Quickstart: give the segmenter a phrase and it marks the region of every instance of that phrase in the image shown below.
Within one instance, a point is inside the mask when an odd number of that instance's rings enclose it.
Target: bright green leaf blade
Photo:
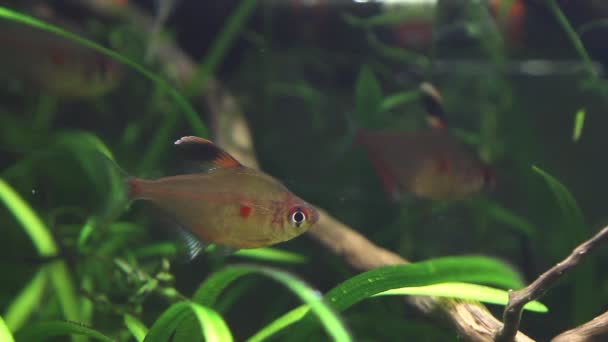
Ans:
[[[0,199],[8,208],[19,222],[32,241],[40,256],[54,256],[58,253],[58,249],[49,231],[40,219],[24,200],[11,188],[9,184],[0,179]],[[45,270],[48,274],[61,304],[66,319],[74,321],[79,320],[80,314],[76,292],[67,267],[64,261],[58,260],[52,262],[45,266]]]
[[[373,126],[374,122],[374,116],[379,112],[383,96],[380,85],[369,66],[363,66],[359,73],[355,88],[355,119],[362,123],[367,127]]]
[[[142,342],[145,337],[148,332],[148,329],[140,320],[133,316],[126,313],[123,318],[125,324],[128,329],[137,342]]]
[[[43,223],[25,201],[11,188],[9,184],[0,179],[0,199],[8,208],[19,222],[33,243],[37,251],[40,256],[53,256],[57,254],[58,249],[50,233]]]
[[[336,314],[321,299],[317,292],[300,280],[288,273],[267,267],[244,265],[232,265],[211,275],[199,288],[195,293],[193,300],[204,305],[211,306],[216,302],[217,298],[221,293],[225,289],[235,280],[245,275],[252,274],[261,274],[281,283],[287,287],[299,297],[304,302],[311,306],[312,312],[316,314],[328,333],[337,341],[351,341],[350,336]]]
[[[154,73],[132,60],[114,51],[94,42],[62,29],[54,25],[42,21],[22,13],[0,6],[0,18],[16,22],[43,30],[58,35],[99,52],[115,60],[128,66],[153,82],[160,88],[171,96],[183,112],[191,126],[193,131],[198,135],[205,137],[208,135],[206,127],[196,112],[185,98],[173,87],[163,79]]]
[[[108,342],[113,342],[114,340],[100,332],[91,328],[76,323],[63,321],[54,321],[50,322],[44,322],[32,324],[25,329],[22,329],[14,335],[17,341],[44,341],[50,338],[59,336],[70,335],[81,335],[89,337],[99,341]]]
[[[503,290],[481,285],[464,283],[442,283],[438,284],[415,287],[405,287],[386,291],[379,293],[373,296],[396,295],[413,295],[428,296],[445,297],[469,300],[473,300],[491,304],[506,305],[508,301],[508,292]],[[524,309],[536,312],[548,312],[548,308],[543,304],[537,301],[533,301],[525,305]]]
[[[228,342],[233,340],[232,336],[226,324],[219,314],[212,309],[196,303],[187,301],[183,301],[175,304],[170,307],[158,318],[145,337],[144,341],[151,341],[155,342],[160,341],[168,341],[173,334],[190,314],[194,315],[199,323],[202,334],[208,342],[216,341],[221,342]]]
[[[6,324],[12,332],[19,330],[28,319],[32,312],[37,309],[43,294],[48,278],[44,270],[39,270],[28,284],[21,291],[9,305],[4,315]]]
[[[0,319],[0,341],[9,342],[14,342],[14,340],[13,336],[11,332],[5,323],[1,316]]]
[[[573,131],[573,141],[576,142],[580,139],[582,132],[584,124],[586,112],[585,108],[582,108],[578,110],[578,111],[575,115],[575,119]]]
[[[261,260],[297,264],[306,263],[307,259],[305,256],[298,254],[274,248],[259,248],[255,249],[244,249],[237,252],[234,254],[237,256]]]
[[[300,320],[310,311],[310,307],[307,305],[302,305],[294,309],[281,316],[280,318],[273,321],[247,340],[247,342],[260,342],[270,337],[276,333],[282,330],[288,326]]]

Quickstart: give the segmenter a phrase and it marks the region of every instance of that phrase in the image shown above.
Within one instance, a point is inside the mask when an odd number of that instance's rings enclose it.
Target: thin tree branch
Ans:
[[[572,342],[595,341],[604,341],[608,340],[608,311],[588,322],[573,329],[564,332],[553,338],[551,342]]]
[[[307,234],[332,252],[340,256],[356,270],[363,271],[382,266],[407,263],[409,262],[394,253],[375,245],[360,234],[318,207],[320,215],[320,221]],[[204,93],[205,101],[214,121],[213,129],[215,141],[244,164],[253,167],[259,167],[249,130],[243,114],[233,97],[214,79],[210,78]],[[425,315],[437,317],[443,323],[452,327],[464,341],[493,341],[494,334],[502,325],[482,304],[442,298],[422,296],[402,297],[410,304]],[[177,67],[177,79],[183,84],[189,84],[196,71],[196,63],[169,41],[159,43],[158,57],[163,62]],[[78,0],[78,4],[104,16],[116,16],[117,14],[100,5],[97,0]],[[137,22],[145,30],[152,20],[141,12],[134,9],[133,15],[137,18]],[[519,332],[516,338],[518,342],[528,342],[533,340]]]
[[[503,318],[504,327],[496,334],[496,342],[512,342],[519,328],[521,318],[522,310],[525,304],[540,297],[545,294],[550,287],[567,271],[579,264],[581,260],[587,253],[605,243],[608,242],[608,227],[605,227],[593,237],[575,248],[569,256],[538,277],[535,281],[528,286],[520,290],[509,292],[509,301],[504,311]]]

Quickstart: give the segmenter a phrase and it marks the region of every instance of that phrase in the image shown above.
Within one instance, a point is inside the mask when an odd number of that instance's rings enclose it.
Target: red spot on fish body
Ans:
[[[52,64],[58,66],[64,65],[66,61],[65,56],[60,53],[56,52],[52,52],[50,57]]]
[[[246,218],[250,216],[253,210],[254,209],[250,206],[246,205],[241,205],[240,208],[240,216],[244,218]]]
[[[437,171],[440,173],[444,174],[450,171],[450,161],[444,158],[439,158],[437,161]]]

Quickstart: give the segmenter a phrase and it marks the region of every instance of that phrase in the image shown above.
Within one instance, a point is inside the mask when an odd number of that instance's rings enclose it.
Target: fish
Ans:
[[[174,144],[180,154],[188,160],[195,162],[202,171],[153,179],[145,179],[134,177],[127,177],[128,200],[133,201],[138,200],[149,201],[171,216],[183,228],[182,232],[188,246],[190,256],[195,257],[204,245],[212,243],[228,250],[248,249],[269,246],[295,238],[306,231],[318,221],[319,215],[315,207],[298,197],[279,181],[266,173],[244,166],[228,153],[209,140],[193,136],[179,138]]]
[[[122,77],[122,70],[119,64],[110,58],[98,52],[55,34],[18,23],[11,22],[6,20],[0,20],[0,44],[4,52],[0,56],[0,78],[5,81],[19,81],[27,88],[31,88],[50,95],[67,98],[79,98],[96,97],[106,94],[118,85]]]
[[[396,131],[368,131],[360,128],[357,133],[356,143],[364,148],[386,191],[396,200],[400,199],[404,192],[412,193],[420,197],[435,200],[461,200],[478,193],[485,188],[493,187],[495,182],[495,173],[492,167],[480,160],[474,150],[450,134],[444,119],[444,111],[439,93],[430,83],[423,83],[421,87],[422,99],[427,111],[427,119],[430,129],[410,132]]]

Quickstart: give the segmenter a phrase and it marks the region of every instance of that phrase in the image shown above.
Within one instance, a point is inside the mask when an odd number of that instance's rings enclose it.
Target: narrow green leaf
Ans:
[[[144,341],[151,341],[155,342],[160,341],[169,341],[174,332],[184,321],[190,314],[194,315],[199,323],[202,334],[207,342],[228,342],[233,340],[231,333],[226,324],[219,314],[213,310],[205,306],[189,301],[184,301],[172,305],[158,318],[145,337]]]
[[[560,181],[537,166],[532,166],[532,169],[537,173],[545,180],[556,199],[561,212],[564,215],[565,223],[568,228],[566,232],[570,237],[570,243],[573,247],[577,243],[584,240],[587,236],[589,232],[584,222],[584,216],[574,197],[570,192]]]
[[[542,177],[547,183],[551,191],[555,196],[559,209],[558,215],[562,214],[562,219],[559,221],[557,233],[561,235],[561,240],[567,244],[560,247],[559,255],[565,255],[579,243],[587,239],[590,234],[589,228],[585,223],[584,216],[582,211],[571,192],[557,179],[538,167],[533,165],[532,169]],[[597,310],[599,306],[594,293],[596,293],[596,284],[593,260],[589,260],[577,267],[575,274],[573,305],[572,313],[575,322],[581,323],[588,315]]]
[[[302,255],[274,248],[258,248],[256,249],[244,249],[237,252],[234,254],[237,256],[261,260],[297,264],[306,263],[308,258]]]
[[[187,88],[187,94],[192,97],[198,91],[205,86],[206,82],[215,71],[222,61],[250,16],[253,14],[257,6],[257,0],[244,0],[239,2],[237,7],[232,14],[228,17],[222,30],[217,36],[207,54],[200,64],[195,76]]]
[[[48,280],[47,275],[44,270],[39,270],[28,284],[21,291],[9,305],[4,315],[6,324],[12,332],[19,330],[28,319],[32,312],[38,308],[41,299]]]
[[[54,321],[50,322],[44,322],[32,324],[25,329],[22,329],[15,334],[15,340],[20,341],[44,341],[53,337],[69,335],[81,335],[105,342],[113,342],[113,339],[96,330],[77,323],[65,321]]]
[[[128,329],[137,342],[142,342],[145,337],[148,332],[148,329],[140,320],[133,316],[126,313],[123,318],[125,324]]]
[[[132,60],[114,51],[94,42],[62,29],[54,25],[47,23],[25,14],[0,6],[0,18],[16,22],[43,30],[58,35],[99,52],[115,60],[128,66],[153,82],[171,96],[183,112],[191,126],[195,134],[205,137],[208,135],[206,127],[196,112],[185,98],[172,86],[159,76]]]
[[[521,232],[527,236],[531,238],[536,237],[538,229],[533,224],[523,217],[507,209],[496,203],[489,202],[484,200],[480,205],[487,213],[490,217],[497,221],[507,225]]]
[[[14,342],[14,339],[12,334],[10,330],[5,323],[1,316],[0,319],[0,341],[9,342]]]
[[[419,99],[420,95],[420,91],[408,91],[406,92],[401,92],[394,94],[389,95],[385,97],[382,101],[380,105],[380,111],[389,111],[401,105],[415,101]]]
[[[0,179],[0,199],[8,208],[19,222],[32,241],[40,256],[54,256],[58,254],[58,249],[49,231],[40,219],[24,200],[11,188],[9,184]],[[64,315],[68,320],[77,321],[80,315],[76,292],[67,267],[64,261],[60,260],[56,260],[45,266],[45,270],[48,274],[55,289],[63,310]]]
[[[4,180],[0,179],[0,198],[19,222],[32,241],[37,251],[40,256],[53,256],[58,253],[58,249],[50,233],[43,223],[29,206]]]
[[[363,66],[359,73],[355,88],[355,116],[357,120],[363,123],[367,126],[372,126],[374,121],[373,119],[380,109],[383,95],[380,85],[369,66]]]
[[[584,124],[586,112],[586,108],[582,108],[577,111],[577,112],[575,116],[575,119],[573,131],[573,141],[576,142],[580,139],[582,132]]]
[[[295,277],[285,272],[268,267],[248,265],[232,265],[211,275],[199,288],[193,296],[193,300],[204,305],[213,306],[221,292],[237,279],[248,274],[260,274],[271,278],[281,283],[287,287],[299,297],[304,302],[310,305],[312,311],[316,314],[328,333],[337,341],[351,341],[350,336],[335,313],[322,300],[318,293],[303,282]]]
[[[373,296],[398,295],[413,295],[428,296],[445,297],[468,300],[473,300],[491,304],[506,305],[508,302],[508,292],[503,290],[481,285],[464,283],[455,283],[444,283],[415,287],[406,287],[389,290],[379,293]],[[525,305],[524,309],[535,312],[548,312],[548,307],[537,301],[533,301]]]
[[[273,321],[248,339],[247,338],[247,342],[260,342],[268,338],[292,324],[300,320],[310,311],[310,307],[307,305],[302,305],[288,312],[277,319]]]

